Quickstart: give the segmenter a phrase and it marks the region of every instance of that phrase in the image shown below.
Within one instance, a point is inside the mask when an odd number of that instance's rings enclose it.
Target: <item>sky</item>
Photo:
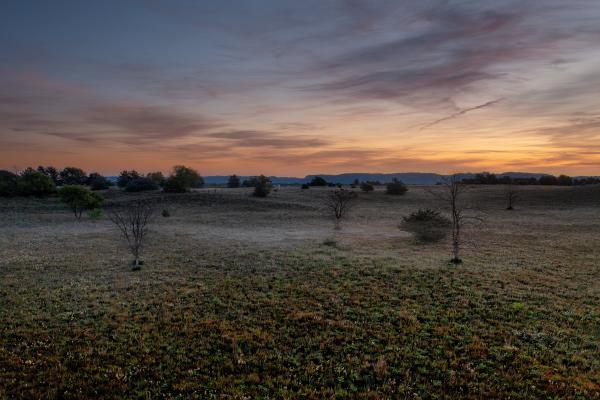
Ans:
[[[51,1],[3,0],[0,6],[0,168],[10,169],[41,165],[74,166],[111,175],[123,169],[168,171],[175,164],[186,164],[206,175],[221,174],[299,176],[313,173],[519,171],[577,175],[600,175],[600,6],[599,0],[455,0],[360,1],[356,0],[195,0],[55,0]]]

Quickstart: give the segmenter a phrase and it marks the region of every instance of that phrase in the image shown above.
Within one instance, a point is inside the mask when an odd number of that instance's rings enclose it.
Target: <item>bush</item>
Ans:
[[[152,181],[158,186],[163,186],[165,181],[165,178],[161,171],[157,171],[155,172],[147,173],[146,178],[151,180]]]
[[[148,178],[141,177],[136,179],[129,181],[125,188],[126,192],[138,192],[156,190],[160,187],[152,180]]]
[[[74,167],[65,167],[60,173],[60,178],[63,185],[85,185],[88,178],[86,174],[82,169]]]
[[[272,185],[271,180],[263,175],[260,175],[260,176],[256,178],[253,195],[257,197],[267,197],[270,192],[272,188]]]
[[[61,201],[67,205],[73,212],[77,219],[81,219],[82,212],[86,209],[94,209],[99,207],[103,201],[102,197],[85,187],[80,185],[65,185],[58,192]]]
[[[241,181],[240,183],[240,179],[237,175],[233,174],[235,175],[231,175],[228,179],[227,187],[230,188],[236,188],[240,187]]]
[[[120,174],[117,181],[117,185],[118,187],[125,188],[130,181],[141,178],[141,176],[137,171],[133,170],[129,171],[125,170],[120,173]]]
[[[199,188],[204,186],[204,179],[194,170],[184,166],[174,166],[172,175],[165,181],[163,189],[165,192],[176,193],[188,192],[191,188]]]
[[[401,195],[405,194],[408,190],[408,189],[404,184],[403,182],[395,178],[394,178],[392,182],[388,183],[386,186],[386,193],[392,195]]]
[[[412,213],[407,217],[403,217],[403,221],[400,227],[402,229],[413,234],[419,242],[428,243],[438,242],[447,236],[451,224],[450,220],[443,216],[437,211],[428,208],[426,209],[420,209],[417,211]]]
[[[317,176],[312,179],[309,184],[311,186],[327,186],[328,184],[326,180],[324,178]]]
[[[102,217],[103,215],[103,210],[100,208],[94,208],[88,211],[88,217],[93,220],[96,220]]]
[[[103,190],[108,189],[111,185],[112,187],[113,183],[105,177],[97,173],[91,173],[88,178],[87,183],[88,186],[90,186],[91,190]]]
[[[361,184],[361,190],[366,193],[368,193],[372,191],[374,191],[374,186],[371,184],[367,182],[365,182]]]
[[[19,176],[9,171],[4,170],[0,170],[0,197],[9,197],[17,195],[18,185]]]
[[[311,187],[307,184],[305,183],[301,185],[301,189],[308,189]]]
[[[167,209],[163,209],[161,213],[162,217],[166,218],[170,217],[171,214],[170,213]]]
[[[51,178],[31,168],[27,168],[19,177],[17,183],[17,194],[24,196],[34,196],[41,197],[52,194],[56,191],[55,185]]]

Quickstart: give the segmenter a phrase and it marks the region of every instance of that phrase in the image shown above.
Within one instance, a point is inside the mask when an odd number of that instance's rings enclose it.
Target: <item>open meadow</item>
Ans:
[[[423,207],[446,210],[430,192],[439,188],[411,186],[405,196],[386,195],[381,187],[370,193],[361,193],[338,231],[322,204],[330,188],[282,187],[265,199],[251,197],[251,189],[206,188],[183,194],[148,193],[130,194],[114,188],[103,192],[105,215],[94,221],[84,216],[80,222],[54,197],[0,199],[0,398],[114,399],[131,398],[333,399],[338,398],[388,399],[600,399],[600,187],[521,187],[515,210],[507,212],[501,186],[476,185],[467,192],[466,200],[481,220],[469,225],[460,265],[448,264],[452,252],[449,241],[423,245],[398,227],[404,215]],[[157,202],[159,211],[151,224],[140,271],[131,271],[131,256],[106,213],[115,205],[143,197]]]

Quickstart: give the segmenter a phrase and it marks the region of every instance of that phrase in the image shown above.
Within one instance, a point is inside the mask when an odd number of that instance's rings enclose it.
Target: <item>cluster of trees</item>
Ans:
[[[512,178],[506,175],[502,176],[498,176],[492,173],[479,173],[481,174],[476,174],[474,178],[466,178],[462,179],[462,183],[473,184],[485,184],[489,185],[502,184],[529,185],[544,185],[567,186],[581,185],[596,184],[600,184],[600,178],[595,177],[575,178],[565,175],[554,176],[552,175],[544,175],[537,179],[535,177],[521,178]]]

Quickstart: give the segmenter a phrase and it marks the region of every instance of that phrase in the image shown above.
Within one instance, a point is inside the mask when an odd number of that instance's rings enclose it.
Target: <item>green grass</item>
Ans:
[[[242,215],[236,205],[176,205],[171,218],[157,218],[141,272],[129,272],[129,259],[107,221],[71,221],[58,209],[51,209],[48,217],[33,216],[17,230],[5,225],[2,245],[6,255],[0,266],[0,398],[246,398],[269,399],[294,398],[387,398],[432,399],[438,398],[585,399],[600,398],[600,324],[599,251],[593,241],[581,239],[581,230],[592,232],[587,238],[598,238],[598,223],[590,220],[588,208],[570,209],[569,218],[557,219],[561,212],[547,211],[556,218],[541,218],[524,204],[519,215],[490,212],[485,226],[477,227],[478,247],[466,249],[462,266],[448,266],[447,243],[417,247],[392,224],[389,233],[368,229],[365,219],[378,228],[392,215],[405,213],[418,199],[397,200],[398,209],[389,211],[389,199],[375,192],[355,209],[352,220],[339,233],[317,212],[313,193],[308,201],[294,193],[266,201],[306,205],[297,215],[282,206],[266,212],[261,205]],[[292,243],[263,242],[254,236],[282,226],[296,236],[309,232]],[[236,231],[248,230],[248,238],[224,239],[218,228],[231,224]],[[49,219],[64,229],[44,231]],[[35,231],[42,235],[25,248]],[[196,233],[189,225],[207,227]],[[527,216],[528,229],[518,221]],[[323,245],[326,238],[337,245]],[[374,206],[378,219],[369,213]]]

